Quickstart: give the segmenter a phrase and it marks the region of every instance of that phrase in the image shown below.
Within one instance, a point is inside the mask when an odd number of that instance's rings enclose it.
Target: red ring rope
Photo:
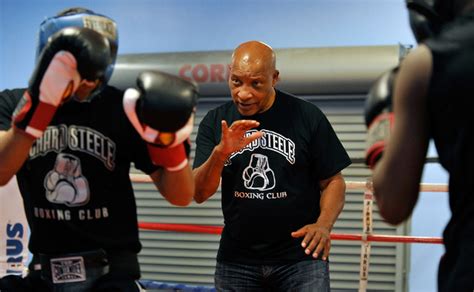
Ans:
[[[172,231],[198,233],[215,234],[221,234],[223,228],[219,226],[209,226],[189,224],[160,223],[143,222],[139,222],[139,228],[148,230]],[[399,236],[391,235],[376,235],[367,235],[367,241],[378,242],[412,243],[442,244],[442,238],[436,237]],[[331,233],[331,240],[339,240],[360,241],[364,241],[363,235],[359,234],[353,234]]]

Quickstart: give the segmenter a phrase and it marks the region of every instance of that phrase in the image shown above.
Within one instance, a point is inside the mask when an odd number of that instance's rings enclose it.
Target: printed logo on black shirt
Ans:
[[[274,200],[285,199],[289,196],[286,191],[268,192],[274,189],[277,183],[275,173],[271,167],[271,163],[266,155],[257,153],[253,153],[250,158],[249,165],[242,171],[242,177],[246,190],[234,190],[234,197],[239,199],[266,200]],[[290,139],[278,133],[265,129],[261,129],[264,135],[260,138],[253,141],[240,150],[231,154],[225,165],[231,165],[231,159],[236,156],[248,151],[252,151],[259,148],[273,151],[283,156],[291,164],[295,164],[295,143]],[[247,137],[258,130],[250,130],[245,133]]]
[[[29,152],[30,159],[33,159],[38,156],[47,154],[52,151],[61,152],[67,148],[89,154],[101,160],[109,170],[113,170],[115,166],[115,157],[116,145],[112,140],[101,133],[91,128],[73,125],[69,126],[63,125],[59,125],[55,126],[49,126],[43,135],[43,136],[36,140]]]
[[[253,141],[240,150],[231,154],[231,155],[225,164],[226,166],[231,164],[231,159],[235,156],[241,154],[246,151],[252,151],[258,148],[264,149],[271,150],[280,154],[285,157],[287,161],[291,164],[295,164],[295,150],[296,152],[295,144],[292,140],[280,134],[266,129],[259,130],[265,134],[262,137]],[[258,130],[250,130],[245,133],[246,138]]]

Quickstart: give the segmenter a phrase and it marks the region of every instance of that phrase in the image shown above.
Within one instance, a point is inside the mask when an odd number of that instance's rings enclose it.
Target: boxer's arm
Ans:
[[[227,155],[222,152],[218,147],[215,147],[207,161],[197,168],[193,169],[194,179],[195,179],[196,191],[194,196],[194,200],[198,203],[202,203],[214,194],[215,194],[218,188],[220,183],[221,175]]]
[[[156,171],[151,174],[150,175],[155,185],[166,200],[172,204],[178,206],[186,206],[192,201],[192,197],[194,193],[193,175],[189,165],[178,171],[168,171],[163,168]]]
[[[110,62],[110,51],[107,39],[96,32],[88,29],[70,28],[60,31],[53,35],[46,45],[38,59],[35,69],[30,80],[28,88],[24,93],[12,116],[12,128],[0,134],[0,184],[6,184],[19,169],[26,159],[30,148],[36,138],[40,138],[54,116],[57,109],[78,87],[80,80],[88,78],[92,80],[101,75]]]
[[[127,116],[131,123],[146,143],[149,156],[153,164],[162,167],[150,175],[161,194],[171,203],[180,206],[186,206],[191,202],[194,194],[194,181],[188,160],[190,150],[189,137],[192,132],[193,126],[195,106],[197,101],[197,87],[191,83],[169,74],[151,71],[141,72],[137,80],[137,87],[127,89],[124,94],[123,104]]]
[[[291,234],[293,238],[304,237],[301,244],[304,249],[306,254],[311,255],[316,258],[322,253],[322,259],[326,260],[330,254],[331,244],[330,234],[332,229],[344,206],[345,200],[345,192],[346,186],[344,178],[340,172],[335,175],[327,179],[321,180],[319,183],[321,191],[320,206],[320,214],[315,223],[306,225]]]
[[[344,178],[341,173],[337,173],[337,174],[327,179],[320,181],[321,194],[320,205],[321,212],[317,222],[331,231],[336,221],[344,206],[345,200],[345,194],[346,186]]]
[[[35,140],[30,136],[21,131],[16,130],[13,128],[11,128],[7,131],[0,131],[0,185],[4,185],[10,181],[10,180],[16,173],[21,167],[28,155],[29,150]]]
[[[90,29],[71,27],[59,31],[51,37],[39,57],[28,87],[13,114],[13,126],[34,138],[40,138],[52,120],[59,106],[75,93],[82,81],[94,82],[101,78],[111,61],[109,43],[105,37]]]
[[[426,46],[422,45],[410,53],[401,64],[394,91],[394,107],[395,121],[391,138],[385,150],[384,155],[375,168],[373,176],[374,193],[381,214],[390,224],[398,224],[407,219],[410,215],[418,199],[420,181],[425,161],[429,140],[428,116],[426,102],[426,95],[431,75],[432,65],[431,53]]]

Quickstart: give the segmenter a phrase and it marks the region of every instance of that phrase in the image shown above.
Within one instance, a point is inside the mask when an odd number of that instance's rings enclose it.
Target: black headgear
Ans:
[[[50,37],[60,30],[67,27],[84,27],[92,29],[100,33],[108,39],[111,49],[111,54],[113,61],[108,67],[100,86],[89,96],[88,100],[91,99],[105,87],[112,74],[117,54],[118,44],[118,33],[116,23],[110,18],[87,9],[77,8],[68,12],[52,17],[46,19],[41,23],[38,37],[37,58],[41,53],[47,42],[49,41]]]
[[[453,4],[454,0],[406,0],[406,4],[408,9],[409,15],[410,25],[415,37],[418,42],[421,42],[427,38],[431,37],[439,32],[443,24],[453,19],[454,15],[453,10]]]

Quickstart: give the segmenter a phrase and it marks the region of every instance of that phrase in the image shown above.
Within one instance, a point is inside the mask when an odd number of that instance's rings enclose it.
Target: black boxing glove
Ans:
[[[192,83],[175,76],[160,72],[148,71],[140,74],[137,80],[137,88],[130,88],[125,91],[123,103],[126,114],[132,124],[141,136],[147,142],[150,157],[154,164],[162,166],[171,171],[178,171],[187,166],[190,149],[189,137],[193,129],[195,107],[197,102],[198,92],[197,87]]]
[[[86,28],[69,27],[59,31],[51,37],[39,57],[28,87],[14,112],[12,122],[14,127],[21,130],[35,139],[41,137],[44,131],[52,120],[57,109],[63,101],[67,100],[78,88],[81,82],[90,82],[94,84],[101,79],[112,60],[109,42],[106,37],[93,30]]]
[[[369,168],[373,169],[378,161],[381,157],[388,139],[389,138],[394,121],[394,117],[392,107],[392,98],[394,81],[398,67],[386,72],[380,77],[375,82],[368,93],[365,104],[365,122],[368,129],[366,144],[366,154],[365,161]]]

